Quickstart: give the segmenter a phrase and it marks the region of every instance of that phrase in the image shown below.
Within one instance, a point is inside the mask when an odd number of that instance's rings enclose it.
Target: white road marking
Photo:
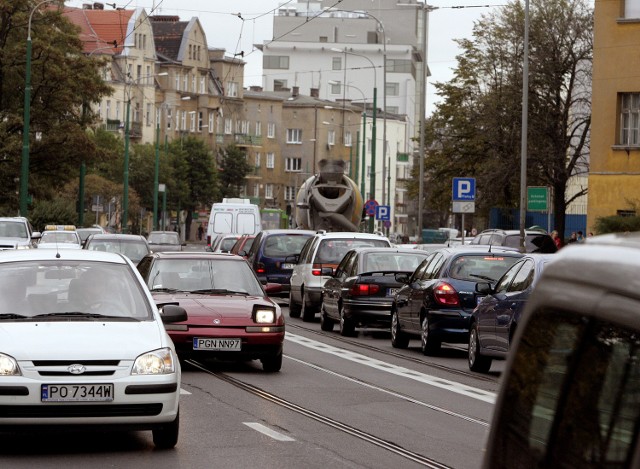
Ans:
[[[255,422],[243,422],[243,424],[255,430],[276,440],[281,441],[295,441],[295,439],[287,436],[281,433],[275,431],[259,423]]]
[[[425,374],[378,360],[348,350],[335,347],[298,335],[286,332],[285,339],[298,344],[321,352],[326,353],[373,368],[399,376],[417,381],[429,385],[443,389],[491,404],[495,403],[496,397],[495,393],[472,387],[453,381]]]
[[[192,393],[182,388],[180,388],[180,394],[183,395],[191,395]]]

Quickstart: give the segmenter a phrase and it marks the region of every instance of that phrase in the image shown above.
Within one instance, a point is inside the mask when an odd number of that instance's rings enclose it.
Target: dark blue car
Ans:
[[[507,270],[494,286],[489,283],[479,283],[476,289],[480,294],[487,295],[479,304],[471,315],[468,355],[469,368],[473,371],[488,373],[493,359],[505,359],[511,346],[512,340],[522,312],[528,299],[545,267],[557,257],[555,254],[531,254],[525,256]]]
[[[255,238],[247,255],[247,260],[262,283],[276,283],[281,285],[282,289],[278,296],[288,297],[290,289],[290,280],[293,268],[295,264],[287,263],[285,258],[300,254],[302,248],[308,239],[315,234],[316,231],[291,229],[262,230]]]

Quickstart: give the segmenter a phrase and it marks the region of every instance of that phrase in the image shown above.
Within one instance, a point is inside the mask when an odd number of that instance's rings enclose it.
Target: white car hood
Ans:
[[[140,354],[166,346],[169,339],[161,324],[155,321],[131,322],[99,321],[54,321],[32,322],[11,322],[1,321],[0,326],[0,352],[10,355],[19,361],[44,360],[89,360],[106,359],[133,360]]]

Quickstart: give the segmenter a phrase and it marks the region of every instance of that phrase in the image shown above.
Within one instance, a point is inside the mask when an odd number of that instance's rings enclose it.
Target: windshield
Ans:
[[[358,247],[390,247],[389,243],[383,238],[379,239],[326,239],[322,240],[316,255],[315,263],[338,264],[349,250]]]
[[[149,253],[149,249],[145,243],[141,241],[131,240],[109,240],[93,239],[86,247],[87,250],[102,251],[120,253],[128,257],[132,262],[136,263],[140,261],[145,255]]]
[[[264,294],[261,286],[247,262],[229,259],[180,258],[182,259],[158,259],[153,265],[146,280],[148,288],[152,291],[174,290],[188,292],[206,290],[226,290],[230,292],[245,293],[250,295],[263,296]]]
[[[101,317],[144,320],[152,318],[150,307],[137,280],[128,265],[102,262],[73,261],[60,259],[55,261],[17,262],[0,264],[0,321],[37,318],[76,317]]]
[[[49,232],[44,232],[39,242],[40,243],[60,243],[79,244],[79,239],[76,233],[72,232],[57,231],[55,232],[51,231]]]
[[[0,237],[9,238],[19,238],[28,239],[28,235],[26,225],[24,222],[14,221],[2,221],[0,224]]]

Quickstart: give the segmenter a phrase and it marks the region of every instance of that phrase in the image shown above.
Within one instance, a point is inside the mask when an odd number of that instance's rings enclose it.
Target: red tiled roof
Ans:
[[[128,24],[135,10],[95,10],[69,7],[65,7],[64,12],[65,16],[73,23],[80,27],[80,39],[82,40],[84,52],[88,54],[98,51],[103,54],[111,54],[115,55],[121,53],[124,45]],[[117,47],[109,47],[116,41]]]

